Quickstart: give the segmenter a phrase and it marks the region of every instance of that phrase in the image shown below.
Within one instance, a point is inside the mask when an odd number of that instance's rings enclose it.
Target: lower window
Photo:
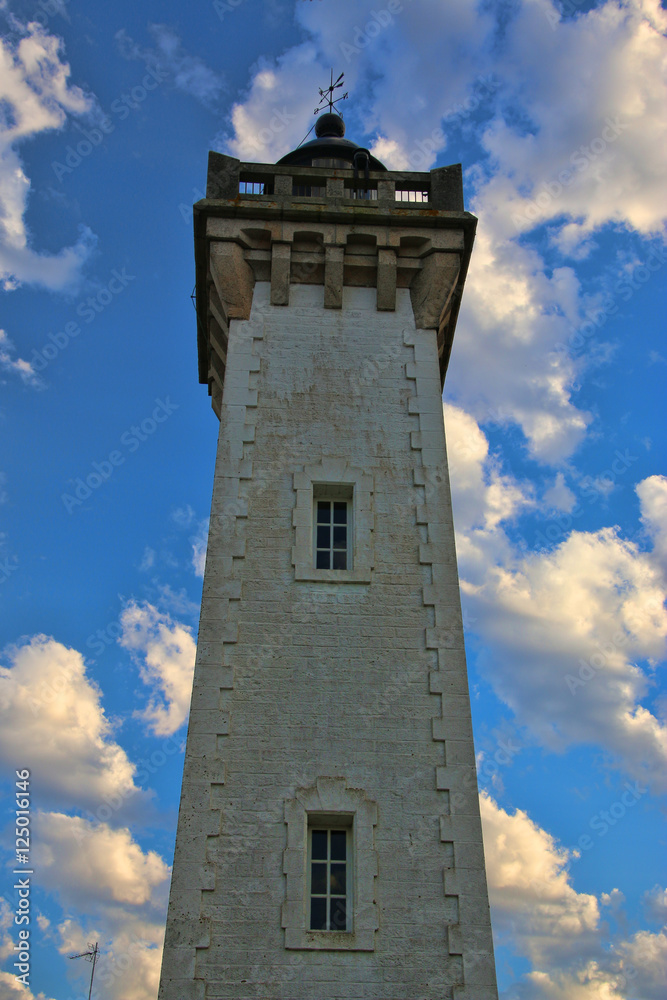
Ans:
[[[351,908],[350,901],[351,877],[350,854],[351,840],[348,829],[318,826],[309,829],[309,928],[314,931],[349,931]]]

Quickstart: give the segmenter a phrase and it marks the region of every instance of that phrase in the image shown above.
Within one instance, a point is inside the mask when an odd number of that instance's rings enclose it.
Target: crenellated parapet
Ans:
[[[323,285],[325,309],[342,309],[344,287],[375,287],[379,312],[395,311],[397,289],[408,288],[417,329],[436,330],[441,383],[445,377],[477,219],[464,210],[460,164],[425,172],[371,171],[361,179],[353,169],[249,163],[214,152],[209,154],[207,197],[194,205],[199,367],[200,382],[208,384],[215,413],[220,413],[230,321],[249,319],[255,282],[269,282],[271,306],[289,306],[291,285],[302,284]]]

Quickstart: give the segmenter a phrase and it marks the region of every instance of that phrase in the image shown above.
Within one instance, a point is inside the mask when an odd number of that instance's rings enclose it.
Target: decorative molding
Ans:
[[[283,855],[283,871],[286,877],[286,895],[282,910],[282,926],[285,931],[285,948],[292,950],[320,950],[373,951],[375,947],[375,932],[378,928],[378,913],[375,898],[375,879],[378,873],[377,855],[374,846],[374,827],[377,822],[377,806],[361,789],[348,788],[343,777],[319,777],[314,787],[298,789],[294,798],[285,802],[284,816],[287,827],[287,846]],[[307,929],[307,843],[309,820],[317,818],[320,813],[329,821],[333,813],[352,819],[353,915],[351,931],[311,931]]]
[[[244,483],[252,477],[251,450],[255,435],[257,391],[254,385],[260,365],[258,346],[263,338],[263,324],[253,320],[234,332],[230,345],[221,404],[226,414],[221,423],[211,513],[196,660],[176,846],[165,941],[159,1000],[204,1000],[205,982],[194,979],[198,951],[210,946],[210,916],[207,910],[207,896],[215,889],[217,852],[223,827],[223,800],[226,778],[224,747],[229,729],[228,705],[233,682],[233,670],[230,655],[238,639],[238,626],[231,614],[231,603],[241,600],[241,585],[233,565],[245,556],[245,523],[248,511]]]
[[[292,550],[292,563],[295,568],[295,580],[302,581],[340,583],[370,583],[374,564],[373,549],[374,514],[372,510],[373,478],[361,469],[349,465],[346,459],[329,457],[323,459],[320,463],[306,466],[302,472],[295,473],[293,481],[296,498],[293,514],[293,526],[295,530],[295,544]],[[314,568],[313,539],[313,509],[314,503],[313,488],[315,484],[338,485],[348,485],[353,487],[353,506],[352,521],[353,551],[352,568],[347,570],[327,570]]]

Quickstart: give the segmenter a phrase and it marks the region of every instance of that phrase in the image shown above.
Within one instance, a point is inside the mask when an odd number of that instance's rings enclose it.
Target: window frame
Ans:
[[[353,516],[353,487],[344,485],[333,486],[329,484],[313,484],[313,564],[314,568],[328,569],[343,572],[353,569],[354,561],[354,552],[353,539],[354,535]],[[346,533],[346,542],[344,550],[335,548],[335,509],[331,509],[331,517],[328,523],[331,532],[328,549],[330,557],[330,565],[326,567],[317,567],[318,556],[321,551],[326,551],[326,547],[318,545],[318,528],[324,524],[319,519],[319,502],[332,504],[345,503],[346,507],[345,525]],[[335,551],[345,551],[345,567],[334,567],[334,555]]]
[[[285,932],[285,948],[289,950],[328,950],[373,951],[375,947],[375,932],[378,928],[378,909],[375,898],[375,881],[378,871],[377,853],[374,846],[374,828],[377,822],[377,805],[360,789],[348,788],[343,777],[319,777],[314,787],[297,789],[295,797],[285,802],[284,816],[287,829],[287,845],[283,855],[283,871],[286,877],[284,902],[282,908],[282,926]],[[348,874],[348,883],[351,887],[351,904],[348,911],[348,930],[314,930],[310,928],[310,900],[309,849],[310,829],[323,826],[349,829],[351,870]]]
[[[339,934],[352,933],[354,918],[354,862],[353,839],[353,814],[349,815],[342,814],[336,815],[312,813],[308,817],[307,852],[306,887],[306,925],[309,933],[324,934],[334,933]],[[313,899],[312,884],[312,865],[320,861],[312,858],[312,836],[315,831],[327,831],[327,876],[329,872],[331,863],[336,863],[330,855],[331,832],[345,831],[346,861],[346,891],[344,896],[346,903],[346,928],[312,928],[311,904]],[[329,903],[332,895],[328,890],[324,897],[327,903],[327,923],[329,923]],[[315,898],[323,898],[321,894],[316,894]]]
[[[302,581],[341,583],[370,583],[374,563],[373,546],[374,517],[372,508],[373,496],[373,477],[362,470],[349,465],[345,459],[330,458],[315,465],[306,466],[304,470],[294,474],[295,507],[293,513],[293,526],[295,530],[295,542],[292,552],[292,562],[295,569],[295,580]],[[336,499],[342,496],[348,497],[348,556],[346,569],[325,569],[316,567],[316,524],[315,499]]]

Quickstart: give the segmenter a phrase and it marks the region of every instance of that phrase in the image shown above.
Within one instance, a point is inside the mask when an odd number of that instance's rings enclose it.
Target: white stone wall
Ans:
[[[289,308],[269,305],[269,283],[256,283],[250,320],[231,322],[197,660],[160,1000],[372,998],[376,1000],[491,1000],[496,996],[443,426],[435,331],[415,331],[408,290],[398,289],[396,312],[377,313],[375,288],[343,288],[343,310],[323,309],[324,286],[292,285]],[[288,823],[295,801],[312,801],[319,784],[365,803],[372,846],[364,863],[365,892],[373,895],[362,950],[316,950],[300,947],[290,927],[287,887],[296,855],[288,847]],[[371,583],[295,580],[297,491],[307,467],[320,464],[363,470],[370,506],[366,528],[371,548]]]

